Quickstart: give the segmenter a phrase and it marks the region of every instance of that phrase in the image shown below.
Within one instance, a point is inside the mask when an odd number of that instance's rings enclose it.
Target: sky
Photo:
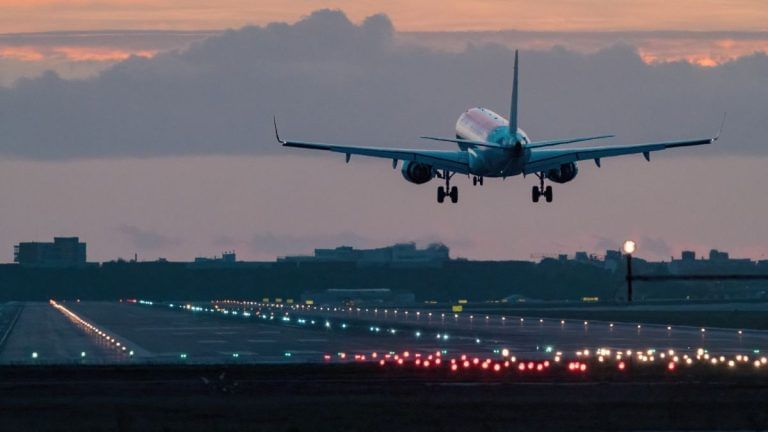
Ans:
[[[274,142],[272,115],[278,116],[284,136],[352,144],[424,148],[450,148],[449,144],[419,142],[418,135],[452,135],[456,118],[464,110],[477,104],[506,113],[514,44],[521,39],[513,30],[502,36],[512,42],[488,40],[489,34],[428,33],[435,40],[425,43],[418,32],[401,32],[394,18],[381,14],[358,20],[355,14],[324,10],[302,19],[223,31],[189,31],[167,20],[165,30],[105,32],[83,23],[80,47],[118,46],[153,52],[113,59],[74,79],[55,67],[53,72],[17,69],[15,78],[0,87],[0,246],[0,261],[12,260],[12,245],[20,241],[45,241],[56,235],[78,235],[88,242],[90,260],[129,258],[187,260],[235,249],[241,259],[266,259],[344,244],[370,248],[404,241],[447,243],[453,255],[479,259],[520,259],[583,250],[600,253],[627,238],[637,239],[641,256],[662,260],[690,248],[702,254],[715,247],[759,259],[768,259],[768,201],[765,197],[768,120],[768,56],[760,52],[735,55],[711,66],[694,61],[650,61],[637,43],[649,35],[629,26],[595,45],[596,35],[587,35],[572,45],[532,43],[521,51],[521,125],[535,140],[615,132],[618,144],[709,136],[716,131],[725,110],[729,116],[722,139],[714,146],[653,154],[651,164],[640,156],[604,160],[602,168],[583,162],[574,182],[555,186],[555,203],[535,205],[529,201],[534,178],[489,181],[480,189],[459,177],[460,204],[436,204],[434,183],[409,185],[389,162],[356,158],[348,165],[340,155],[314,154],[281,147]],[[63,46],[79,33],[67,27],[44,27],[30,20],[28,31],[69,30],[63,35],[6,35],[5,42],[37,40],[35,48]],[[83,2],[79,10],[85,18],[98,6],[109,9],[112,3]],[[757,29],[745,18],[742,26],[728,30],[743,36]],[[140,15],[141,3],[124,1],[121,6]],[[65,7],[57,2],[33,2],[31,8]],[[446,50],[442,44],[458,39],[472,43]],[[653,37],[674,44],[675,34],[658,33]],[[65,60],[62,64],[100,60]],[[689,22],[681,30],[695,30]]]
[[[543,49],[559,46],[583,52],[594,52],[617,43],[626,43],[636,47],[645,63],[683,61],[711,67],[756,52],[768,52],[768,8],[763,0],[678,0],[673,2],[658,0],[552,0],[544,2],[512,0],[452,1],[347,1],[307,0],[287,2],[280,0],[223,0],[215,2],[195,0],[0,0],[0,85],[10,85],[20,77],[37,76],[50,68],[69,80],[91,77],[131,56],[151,57],[169,49],[182,49],[194,42],[229,29],[280,22],[296,23],[319,9],[343,10],[352,22],[362,22],[366,17],[381,13],[389,17],[397,30],[397,38],[407,43],[460,52],[469,44],[501,43],[512,48]]]
[[[464,1],[424,0],[416,2],[408,0],[344,0],[338,1],[316,0],[287,1],[281,0],[221,0],[214,2],[203,0],[0,0],[0,27],[6,32],[34,32],[60,30],[147,29],[181,29],[188,30],[234,28],[249,24],[262,25],[276,21],[294,23],[318,9],[341,9],[355,22],[378,13],[387,14],[401,31],[434,31],[501,30],[505,29],[565,31],[580,30],[598,31],[613,30],[729,30],[768,31],[768,9],[763,0],[624,0],[551,0],[544,2],[533,2],[522,0],[484,0]]]

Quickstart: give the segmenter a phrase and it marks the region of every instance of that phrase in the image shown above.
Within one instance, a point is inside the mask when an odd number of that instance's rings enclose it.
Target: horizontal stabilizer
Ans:
[[[469,140],[454,138],[431,137],[429,136],[421,136],[420,139],[425,139],[437,141],[450,142],[461,144],[476,146],[495,148],[503,148],[504,146],[492,142],[480,141]]]
[[[573,143],[595,140],[610,138],[614,137],[614,135],[603,135],[601,136],[585,137],[565,139],[544,141],[537,141],[531,142],[526,145],[527,148],[537,148],[554,146]]]

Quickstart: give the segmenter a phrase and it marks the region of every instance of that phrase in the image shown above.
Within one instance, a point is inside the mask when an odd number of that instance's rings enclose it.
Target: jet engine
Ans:
[[[574,179],[578,173],[578,169],[575,163],[571,163],[565,164],[560,165],[560,167],[555,169],[551,169],[546,172],[546,178],[556,183],[565,183],[570,181]]]
[[[404,178],[408,181],[415,184],[424,184],[431,180],[434,176],[433,168],[429,165],[412,161],[404,161],[401,171]]]

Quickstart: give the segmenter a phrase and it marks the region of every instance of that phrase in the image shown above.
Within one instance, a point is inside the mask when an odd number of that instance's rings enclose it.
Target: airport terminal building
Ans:
[[[20,243],[14,247],[14,262],[23,265],[31,266],[54,267],[85,266],[86,262],[86,243],[80,242],[78,237],[55,237],[53,242],[24,242]]]

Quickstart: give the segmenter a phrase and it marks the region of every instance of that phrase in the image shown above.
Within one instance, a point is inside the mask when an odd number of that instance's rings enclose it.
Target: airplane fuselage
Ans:
[[[497,113],[485,108],[472,108],[461,114],[456,124],[456,138],[474,141],[483,141],[498,144],[503,148],[477,147],[459,144],[460,148],[468,153],[468,161],[471,174],[486,177],[505,177],[521,174],[529,153],[524,146],[531,141],[522,129],[517,128],[517,136],[513,137],[509,131],[509,122]],[[515,145],[519,142],[520,146]]]

